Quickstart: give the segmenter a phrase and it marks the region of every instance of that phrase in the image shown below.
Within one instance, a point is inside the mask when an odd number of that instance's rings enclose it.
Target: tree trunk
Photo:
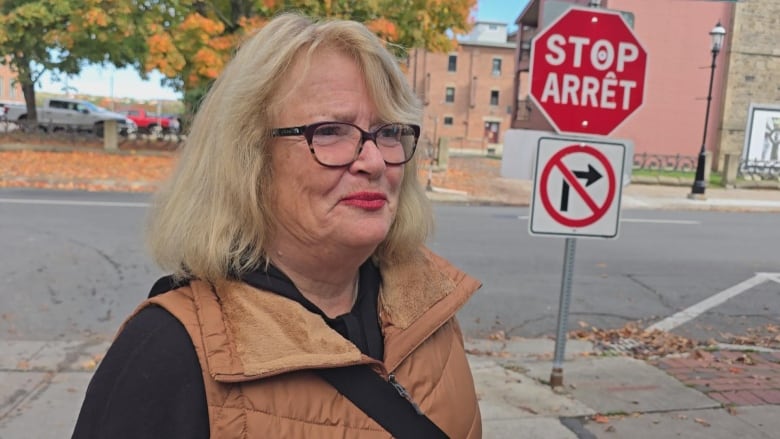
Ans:
[[[37,124],[37,108],[36,104],[34,82],[32,81],[31,70],[29,61],[23,60],[20,59],[17,65],[17,77],[21,85],[27,109],[27,124],[29,124],[29,128],[34,128]]]

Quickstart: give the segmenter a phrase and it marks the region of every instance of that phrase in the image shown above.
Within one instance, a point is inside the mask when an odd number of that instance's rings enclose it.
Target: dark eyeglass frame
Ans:
[[[389,162],[383,158],[385,164],[393,166],[402,165],[410,161],[414,156],[419,139],[421,129],[419,125],[398,122],[388,123],[382,125],[370,131],[366,131],[354,124],[346,122],[334,121],[325,121],[311,124],[294,127],[278,128],[270,130],[272,137],[304,136],[306,140],[313,158],[322,166],[333,168],[337,168],[349,166],[357,160],[366,141],[371,140],[379,147],[377,140],[377,134],[383,129],[389,126],[396,125],[403,125],[412,128],[414,132],[414,144],[408,158],[401,162]],[[340,165],[333,165],[323,163],[318,159],[312,144],[314,134],[317,128],[330,124],[339,124],[351,126],[357,129],[361,134],[360,140],[356,146],[355,154],[350,162]]]

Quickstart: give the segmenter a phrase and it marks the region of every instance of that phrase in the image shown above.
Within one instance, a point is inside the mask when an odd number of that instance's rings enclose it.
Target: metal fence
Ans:
[[[737,176],[746,179],[773,180],[780,179],[780,161],[745,160],[741,160],[737,172]]]
[[[658,171],[660,173],[673,171],[690,172],[695,172],[699,156],[669,155],[644,153],[634,154],[633,161],[633,169]],[[758,181],[765,180],[775,180],[780,179],[780,161],[773,161],[751,160],[739,159],[736,176],[738,179]]]
[[[633,169],[665,171],[695,171],[697,162],[697,156],[686,156],[678,154],[674,155],[668,155],[643,153],[633,155]]]
[[[93,131],[65,130],[47,130],[42,127],[31,128],[21,126],[15,123],[0,120],[0,141],[7,143],[12,143],[57,146],[96,148],[104,148],[103,138]],[[117,137],[117,143],[120,150],[139,150],[174,151],[182,145],[186,137],[182,134],[157,132],[153,133],[135,133],[121,133]]]

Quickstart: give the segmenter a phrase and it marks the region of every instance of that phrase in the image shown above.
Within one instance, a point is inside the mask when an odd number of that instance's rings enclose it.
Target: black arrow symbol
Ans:
[[[600,179],[602,176],[596,169],[591,166],[593,165],[588,164],[588,171],[573,171],[574,175],[578,178],[583,178],[587,179],[585,186],[589,186]]]
[[[602,176],[592,165],[588,164],[588,171],[573,171],[573,174],[579,179],[586,179],[586,187],[599,180]],[[568,209],[569,192],[570,186],[564,177],[561,195],[560,211],[565,213]]]

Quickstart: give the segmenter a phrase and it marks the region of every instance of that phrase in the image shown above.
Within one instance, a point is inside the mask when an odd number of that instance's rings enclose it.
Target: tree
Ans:
[[[471,26],[470,15],[476,4],[476,0],[217,0],[207,2],[200,0],[158,0],[145,13],[157,17],[150,20],[148,43],[149,52],[144,65],[146,71],[157,69],[167,77],[167,83],[184,93],[186,106],[192,111],[211,83],[223,69],[241,39],[264,25],[270,17],[284,10],[294,10],[313,16],[351,19],[365,23],[370,29],[390,44],[390,48],[399,55],[407,48],[421,47],[434,51],[449,51],[455,44],[451,36],[468,32]]]
[[[69,75],[79,73],[85,63],[110,63],[120,67],[135,65],[140,69],[140,62],[147,50],[146,41],[146,26],[133,0],[8,0],[0,3],[0,52],[7,55],[0,62],[7,64],[16,74],[24,95],[29,122],[34,126],[37,116],[35,97],[35,84],[45,72]]]

